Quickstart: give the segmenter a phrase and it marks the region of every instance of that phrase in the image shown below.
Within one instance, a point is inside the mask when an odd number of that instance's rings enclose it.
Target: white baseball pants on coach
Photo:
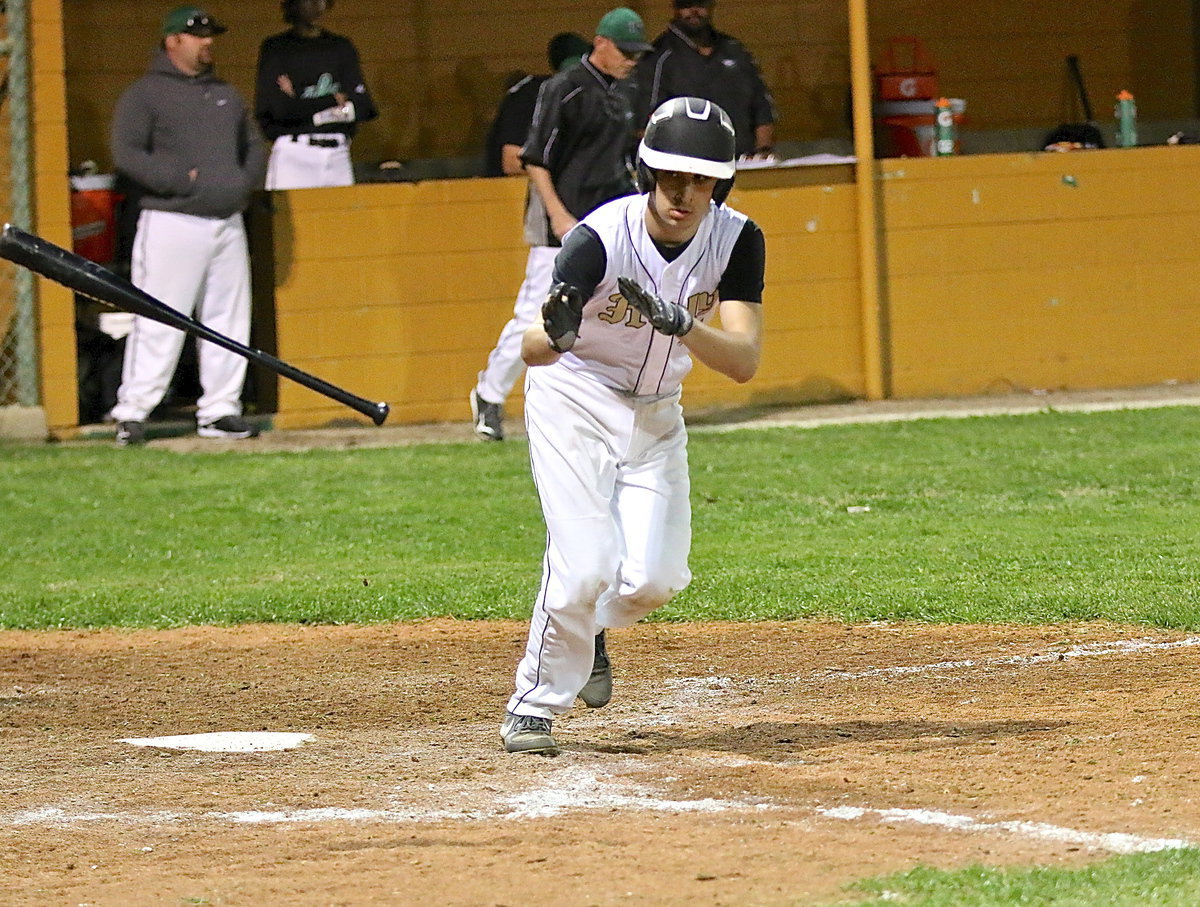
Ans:
[[[339,134],[284,136],[274,140],[268,163],[265,188],[272,190],[349,186],[354,184],[353,171],[348,138]],[[312,142],[331,142],[337,144],[328,146],[312,144]]]
[[[241,213],[222,219],[145,209],[140,213],[131,262],[132,283],[167,305],[246,345],[250,331],[250,274],[246,237]],[[176,367],[185,337],[184,332],[139,315],[126,342],[121,385],[112,415],[116,421],[143,421],[162,399]],[[201,339],[197,341],[199,375],[203,393],[197,404],[197,424],[205,425],[227,415],[241,415],[240,399],[247,363],[244,358]]]
[[[596,633],[605,628],[630,626],[685,588],[691,577],[687,562],[691,538],[687,438],[678,392],[659,398],[628,397],[562,365],[529,368],[526,380],[526,418],[532,469],[547,527],[547,544],[541,589],[534,607],[526,652],[516,672],[516,689],[507,707],[512,713],[550,718],[568,711],[590,675]]]
[[[553,276],[553,263],[560,248],[547,246],[533,246],[529,249],[524,280],[517,294],[512,317],[503,328],[495,346],[489,355],[485,369],[479,373],[476,391],[485,402],[503,404],[525,366],[521,356],[522,337],[528,327],[541,317],[541,307],[548,298]]]

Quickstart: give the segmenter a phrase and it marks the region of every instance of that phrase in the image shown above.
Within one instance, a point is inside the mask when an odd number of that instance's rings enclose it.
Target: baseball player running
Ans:
[[[691,531],[686,434],[680,402],[681,383],[695,359],[741,383],[756,373],[761,351],[765,240],[755,222],[724,205],[735,174],[735,133],[727,113],[709,101],[691,97],[671,99],[653,112],[638,150],[640,181],[645,193],[606,203],[568,232],[554,266],[555,283],[543,308],[543,322],[527,329],[521,350],[526,364],[526,421],[533,474],[548,531],[541,588],[534,608],[527,645],[499,733],[508,752],[554,753],[553,718],[569,710],[577,696],[590,708],[608,703],[612,681],[604,631],[634,624],[687,586]],[[721,328],[707,323],[719,307]]]

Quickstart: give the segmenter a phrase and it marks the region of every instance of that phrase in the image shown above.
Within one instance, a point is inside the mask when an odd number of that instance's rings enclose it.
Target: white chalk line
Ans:
[[[1178,641],[1155,641],[1147,638],[1123,641],[1090,643],[1055,652],[1033,655],[1004,656],[978,660],[968,659],[917,665],[876,668],[853,672],[845,671],[825,671],[824,675],[847,679],[858,679],[872,676],[918,674],[967,668],[1018,665],[1023,666],[1057,662],[1079,658],[1163,651],[1174,649],[1200,646],[1200,636],[1192,636]]]
[[[773,808],[767,801],[714,799],[676,800],[663,798],[647,786],[613,778],[615,765],[606,764],[602,773],[579,765],[554,770],[540,777],[537,784],[526,789],[496,796],[491,804],[473,808],[447,807],[435,801],[455,803],[480,796],[478,788],[456,785],[430,786],[435,804],[426,807],[399,802],[389,808],[348,808],[334,807],[291,809],[268,808],[230,811],[70,811],[62,807],[47,806],[0,816],[0,827],[43,826],[64,827],[105,822],[135,825],[157,825],[213,822],[240,825],[263,825],[338,822],[416,823],[420,822],[546,819],[577,811],[624,811],[682,813],[715,813],[736,810],[760,810]]]
[[[1004,416],[1015,416],[1071,412],[1082,413],[1097,413],[1200,405],[1200,398],[1192,393],[1172,398],[1095,401],[1067,401],[1049,402],[1035,401],[1007,404],[984,403],[953,408],[956,401],[948,400],[940,407],[906,410],[899,406],[895,411],[863,412],[856,410],[853,404],[845,405],[845,409],[831,414],[807,418],[750,420],[730,423],[689,425],[689,433],[725,433],[742,430],[793,429],[807,429],[846,424],[866,424]]]
[[[1071,845],[1118,854],[1148,853],[1192,847],[1193,843],[1185,839],[1145,837],[1126,833],[1101,833],[1078,830],[1046,823],[1023,821],[985,821],[969,816],[925,809],[880,809],[857,807],[817,808],[818,813],[826,818],[850,821],[873,817],[882,823],[911,823],[941,828],[945,830],[975,833],[991,833]]]

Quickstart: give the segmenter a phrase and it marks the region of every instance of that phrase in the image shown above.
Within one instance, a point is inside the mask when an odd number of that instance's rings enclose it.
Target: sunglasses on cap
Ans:
[[[177,22],[168,34],[188,34],[198,37],[212,37],[226,32],[227,28],[214,18],[206,13],[197,11],[181,22]]]
[[[695,7],[703,7],[708,8],[715,5],[715,0],[674,0],[674,9],[683,9]]]

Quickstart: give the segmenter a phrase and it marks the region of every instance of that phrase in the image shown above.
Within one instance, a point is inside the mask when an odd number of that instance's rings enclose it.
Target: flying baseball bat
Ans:
[[[152,319],[213,343],[366,415],[377,425],[382,425],[390,411],[386,402],[372,402],[291,365],[265,352],[249,347],[210,328],[202,323],[171,308],[117,275],[95,263],[11,224],[5,224],[0,234],[0,256],[52,280],[82,295],[117,309]]]

